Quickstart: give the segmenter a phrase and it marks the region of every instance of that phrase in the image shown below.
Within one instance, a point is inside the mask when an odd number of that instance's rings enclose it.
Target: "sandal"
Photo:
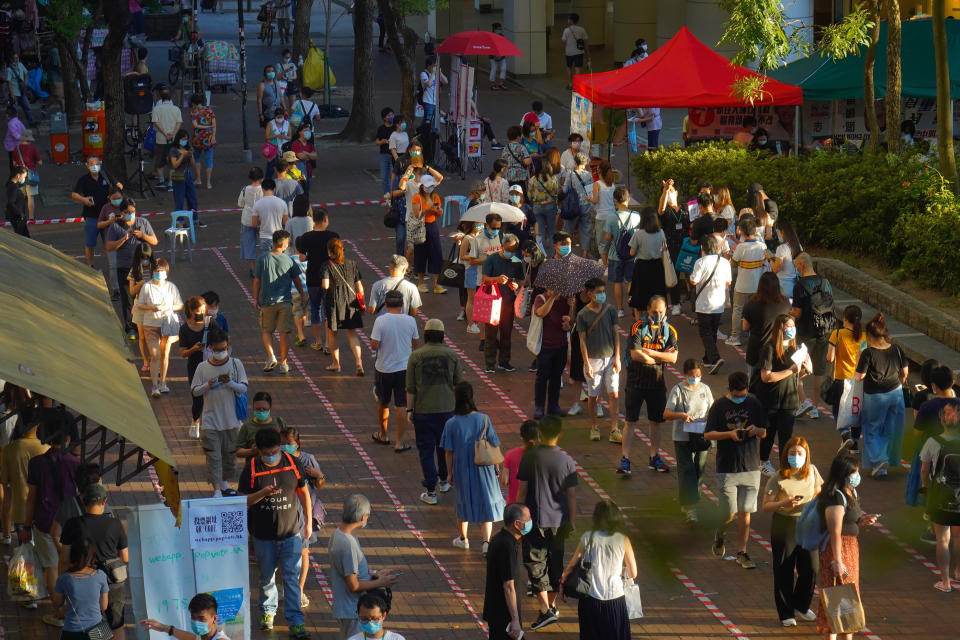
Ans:
[[[150,371],[150,364],[148,363],[144,363],[141,368],[140,371],[144,373],[146,373]]]
[[[411,449],[413,447],[408,443],[404,443],[401,447],[393,449],[395,453],[402,453]]]
[[[333,372],[340,372],[340,367],[335,365],[330,365],[325,368],[326,371]]]
[[[306,340],[304,339],[298,339],[294,342],[294,346],[298,347],[302,347],[306,345]]]
[[[377,443],[381,445],[389,445],[393,443],[388,438],[382,438],[380,432],[375,432],[371,434],[372,439]]]
[[[934,584],[934,588],[941,592],[948,593],[952,591],[951,587],[947,586],[948,587],[944,587],[941,581],[939,581]]]
[[[325,346],[318,343],[312,343],[311,345],[311,349],[315,351],[322,351],[325,347]]]
[[[356,371],[356,376],[359,377],[363,377],[364,375],[364,371],[362,367],[358,367]]]

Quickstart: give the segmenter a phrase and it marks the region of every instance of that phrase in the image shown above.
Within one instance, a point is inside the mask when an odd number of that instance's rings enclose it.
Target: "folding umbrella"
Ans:
[[[509,204],[497,202],[486,202],[474,206],[468,209],[460,218],[460,222],[467,221],[480,222],[484,222],[487,215],[491,213],[500,214],[503,223],[519,223],[526,220],[526,216],[522,210]]]
[[[539,268],[535,282],[536,286],[559,292],[562,296],[571,296],[582,291],[587,280],[594,278],[604,278],[605,270],[603,263],[574,255],[563,258],[555,258],[545,261]]]

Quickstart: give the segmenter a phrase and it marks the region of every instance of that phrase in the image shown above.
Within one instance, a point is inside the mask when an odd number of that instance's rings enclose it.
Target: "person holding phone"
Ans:
[[[784,627],[796,626],[799,620],[814,621],[817,616],[810,609],[816,584],[818,564],[818,552],[805,549],[798,543],[796,536],[797,523],[805,505],[819,495],[823,480],[817,468],[812,464],[809,444],[801,437],[793,437],[784,444],[780,452],[781,463],[779,472],[768,479],[765,487],[762,510],[772,514],[770,539],[773,553],[774,597],[780,621]]]
[[[185,303],[185,322],[179,327],[178,344],[181,358],[187,359],[187,380],[192,381],[197,368],[204,359],[208,336],[208,324],[210,319],[206,316],[206,302],[202,297],[196,296],[187,299]],[[192,419],[190,437],[200,438],[199,430],[200,420],[203,408],[203,396],[192,396],[191,415]]]

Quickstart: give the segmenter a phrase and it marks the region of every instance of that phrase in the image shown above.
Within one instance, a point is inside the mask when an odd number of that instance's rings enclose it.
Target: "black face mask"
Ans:
[[[195,314],[193,318],[195,322],[203,322],[204,316],[204,314]]]

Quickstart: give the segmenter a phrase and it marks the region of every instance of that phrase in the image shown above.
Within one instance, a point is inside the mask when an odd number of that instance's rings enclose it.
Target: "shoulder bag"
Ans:
[[[379,314],[381,310],[382,310],[386,303],[386,293],[384,293],[384,299],[377,304],[374,310],[374,315]],[[399,286],[404,280],[402,275],[395,284],[387,293],[398,290]]]
[[[670,256],[669,250],[666,244],[664,244],[662,252],[662,260],[664,275],[665,285],[667,289],[677,286],[678,282],[678,277]]]
[[[235,414],[237,419],[242,420],[246,420],[248,416],[248,395],[246,391],[242,392],[235,392]],[[239,381],[239,372],[236,358],[231,358],[234,375],[234,381]]]
[[[499,446],[493,445],[487,438],[487,431],[490,425],[489,417],[485,416],[485,421],[483,429],[478,439],[474,444],[474,461],[477,466],[489,466],[503,464],[504,458]]]
[[[593,532],[591,531],[588,541],[585,545],[580,559],[573,567],[567,575],[562,585],[562,593],[568,598],[579,600],[588,597],[590,592],[589,573],[592,563],[586,558],[592,541]]]
[[[454,243],[447,258],[442,264],[440,272],[437,278],[437,284],[443,286],[448,286],[458,288],[464,288],[466,267],[457,260],[457,253],[459,249],[459,245]],[[461,242],[467,241],[466,235]]]
[[[406,223],[407,229],[407,239],[411,244],[418,245],[426,242],[426,235],[425,222],[424,218],[415,216],[412,211],[408,211]],[[421,203],[421,210],[423,208]]]
[[[26,164],[23,158],[21,149],[19,143],[17,146],[17,153],[20,159],[20,164],[28,169],[28,173],[26,183],[29,186],[39,186],[39,175],[37,171],[29,169]]]
[[[529,351],[535,355],[539,355],[542,347],[543,319],[535,313],[531,313],[531,319],[529,325],[526,341],[526,345]]]
[[[341,280],[346,286],[352,295],[354,296],[360,310],[365,310],[366,306],[364,300],[363,295],[355,290],[353,286],[348,282],[340,268],[340,266],[335,263],[334,264],[331,259],[330,265]]]
[[[700,295],[712,279],[719,265],[719,263],[722,258],[719,254],[716,254],[717,259],[715,265],[710,274],[697,288],[694,300],[694,305],[695,305]]]
[[[102,617],[101,621],[92,627],[81,632],[90,640],[111,640],[114,636],[113,632],[107,620]],[[66,601],[69,603],[75,615],[79,619],[79,614],[69,596],[65,596]]]

